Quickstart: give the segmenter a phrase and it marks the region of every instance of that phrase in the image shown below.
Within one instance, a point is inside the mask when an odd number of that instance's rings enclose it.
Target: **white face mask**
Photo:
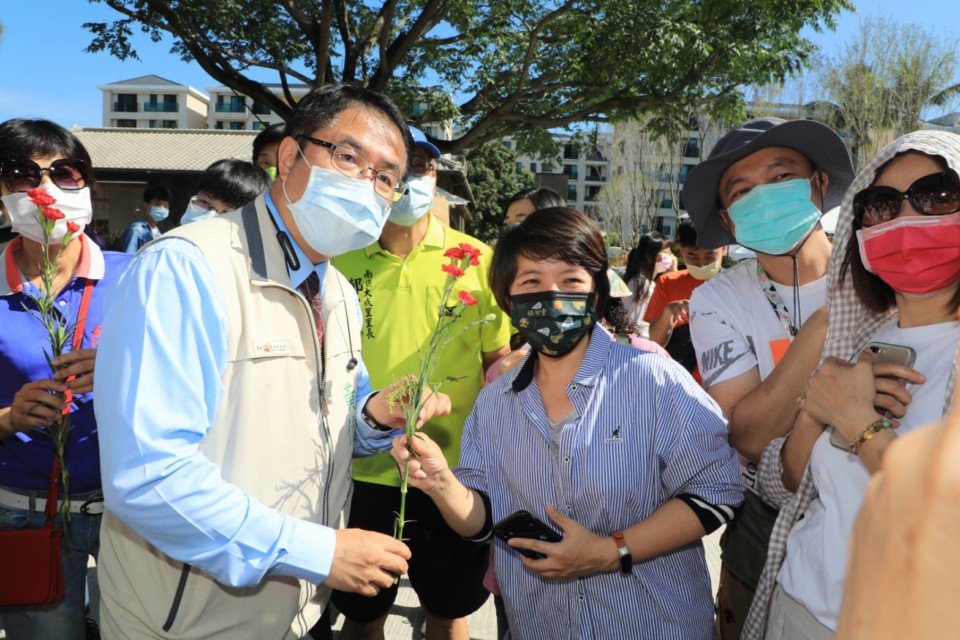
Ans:
[[[190,201],[186,210],[180,221],[181,225],[200,220],[214,217],[219,213],[214,209],[204,209],[196,204],[196,195]]]
[[[654,266],[654,275],[671,271],[675,265],[675,258],[668,254],[664,254],[660,253]]]
[[[403,226],[411,226],[421,219],[433,206],[436,183],[435,178],[428,176],[410,178],[407,182],[407,193],[392,205],[389,217],[390,222]]]
[[[169,209],[166,207],[156,206],[152,206],[150,209],[149,214],[155,222],[160,222],[166,219],[169,215]]]
[[[283,182],[281,186],[288,203],[288,207],[301,234],[310,249],[328,258],[368,246],[378,239],[386,222],[390,207],[386,200],[376,193],[370,180],[345,176],[334,170],[311,166],[310,178],[302,196],[296,202],[292,202],[286,192],[286,186]]]
[[[53,244],[59,244],[67,233],[67,222],[72,222],[81,227],[74,236],[82,233],[83,229],[92,219],[92,206],[89,188],[72,191],[65,191],[53,184],[44,184],[40,186],[57,202],[50,207],[60,210],[66,217],[56,221],[50,235],[49,242]],[[40,209],[24,191],[3,196],[2,200],[10,220],[12,230],[25,238],[38,243],[44,243],[42,226],[39,221]]]
[[[704,281],[708,280],[717,274],[721,268],[722,258],[711,264],[703,266],[686,265],[688,272],[696,279]]]

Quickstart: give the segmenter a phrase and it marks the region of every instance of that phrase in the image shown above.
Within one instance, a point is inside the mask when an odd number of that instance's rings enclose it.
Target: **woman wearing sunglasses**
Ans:
[[[744,639],[831,638],[836,630],[846,572],[848,545],[858,543],[850,537],[871,476],[878,471],[885,450],[901,435],[942,418],[954,388],[954,364],[960,333],[957,317],[960,300],[960,135],[926,131],[909,134],[888,145],[855,179],[842,205],[828,280],[828,323],[823,360],[798,402],[802,410],[790,436],[773,441],[763,454],[760,471],[761,488],[769,502],[783,508],[769,548],[766,567],[745,627]],[[882,353],[904,354],[900,362],[880,362]]]
[[[36,528],[42,526],[50,475],[55,455],[53,440],[43,431],[64,408],[58,394],[72,388],[71,423],[65,458],[70,477],[70,523],[65,528],[58,514],[55,525],[63,531],[62,556],[65,597],[60,603],[42,607],[0,608],[0,617],[8,639],[83,639],[85,635],[85,581],[88,557],[97,553],[102,501],[97,433],[93,407],[94,361],[101,325],[105,298],[130,259],[129,255],[102,251],[81,230],[93,220],[90,190],[93,183],[89,154],[73,134],[51,121],[15,119],[0,124],[0,202],[16,236],[0,255],[0,488],[0,529]],[[83,331],[70,342],[75,347],[51,363],[59,370],[53,376],[45,354],[50,348],[46,330],[36,316],[35,298],[40,294],[43,237],[36,206],[26,192],[39,187],[53,197],[65,218],[56,222],[50,238],[50,255],[56,259],[59,270],[54,282],[56,306],[71,329],[84,314]],[[68,222],[80,228],[61,251],[61,241],[68,231]]]

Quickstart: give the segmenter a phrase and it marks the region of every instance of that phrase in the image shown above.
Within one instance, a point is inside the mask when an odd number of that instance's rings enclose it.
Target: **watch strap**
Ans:
[[[615,541],[619,555],[620,569],[623,574],[628,575],[632,573],[633,560],[632,555],[621,531],[613,531],[610,535]]]
[[[366,423],[373,429],[379,431],[392,431],[393,427],[388,426],[381,423],[375,419],[368,409],[369,401],[380,392],[375,392],[369,396],[361,411],[361,415]]]

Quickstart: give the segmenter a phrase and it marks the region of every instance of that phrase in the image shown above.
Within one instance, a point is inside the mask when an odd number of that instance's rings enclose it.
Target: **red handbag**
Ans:
[[[52,524],[57,510],[59,458],[56,458],[51,473],[51,481],[45,511],[45,523],[41,528],[31,529],[0,530],[0,606],[31,606],[53,604],[64,598],[64,588],[61,549],[62,532]]]

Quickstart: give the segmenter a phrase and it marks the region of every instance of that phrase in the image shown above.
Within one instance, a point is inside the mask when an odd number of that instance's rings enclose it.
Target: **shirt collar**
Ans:
[[[418,245],[419,246],[443,249],[445,240],[445,232],[444,225],[439,222],[432,214],[428,213],[429,218],[428,222],[428,226],[424,237]],[[365,255],[369,258],[384,250],[378,241],[364,248]]]
[[[584,386],[594,386],[604,367],[612,342],[612,336],[598,321],[592,330],[590,340],[582,361],[572,381]],[[510,385],[503,390],[518,393],[527,388],[533,380],[535,362],[539,355],[535,350],[531,349],[529,355],[514,376]]]
[[[14,251],[22,247],[23,241],[22,236],[17,236],[6,246],[0,258],[0,296],[23,292],[24,282],[14,260]],[[75,239],[81,243],[81,251],[76,276],[93,280],[99,280],[104,277],[105,269],[105,261],[102,251],[86,234],[80,233]]]
[[[311,272],[315,272],[318,276],[321,290],[322,292],[328,261],[324,261],[317,265],[313,265],[297,242],[292,238],[268,191],[265,195],[265,201],[268,211],[279,229],[289,237],[290,243],[301,267],[295,271],[287,265],[288,272],[292,287],[297,288],[307,279]]]

